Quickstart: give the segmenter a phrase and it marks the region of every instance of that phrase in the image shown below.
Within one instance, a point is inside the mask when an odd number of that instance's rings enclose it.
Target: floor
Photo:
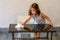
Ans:
[[[60,40],[60,35],[54,34],[56,35],[54,35],[52,40]],[[22,39],[23,40],[51,40],[49,36],[49,39]],[[17,39],[20,40],[21,40],[21,39]]]
[[[12,40],[11,37],[12,39],[11,34],[0,33],[0,40]],[[53,40],[60,40],[60,35],[56,34],[53,35]],[[41,40],[46,40],[48,39],[38,39]],[[48,40],[50,40],[50,36],[49,39]],[[42,35],[44,36],[43,33]],[[27,39],[22,39],[25,40]],[[33,38],[32,40],[34,40]],[[6,35],[7,35],[7,36],[6,37]],[[31,39],[30,38],[30,40],[31,40]]]
[[[50,40],[50,38],[48,39],[22,39],[25,40]],[[60,40],[60,36],[55,36],[54,35],[53,40]]]

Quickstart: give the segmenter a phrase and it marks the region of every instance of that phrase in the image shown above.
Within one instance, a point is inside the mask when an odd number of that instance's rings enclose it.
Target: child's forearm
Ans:
[[[26,24],[26,21],[25,21],[20,24],[24,25]]]
[[[54,26],[49,25],[46,29],[43,30],[47,31],[49,30]]]
[[[31,16],[29,16],[29,17],[25,19],[22,23],[22,25],[25,25],[31,18]]]
[[[47,18],[47,19],[49,23],[49,24],[53,26],[53,24],[50,18]]]

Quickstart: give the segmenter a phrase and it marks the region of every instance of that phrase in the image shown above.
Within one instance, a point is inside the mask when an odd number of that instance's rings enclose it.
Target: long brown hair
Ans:
[[[31,10],[31,8],[34,8],[35,9],[37,14],[40,15],[41,12],[37,3],[33,3],[30,8],[29,11],[29,15],[32,15]]]

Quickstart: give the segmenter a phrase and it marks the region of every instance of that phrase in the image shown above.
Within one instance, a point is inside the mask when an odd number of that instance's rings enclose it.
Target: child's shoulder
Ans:
[[[45,12],[41,12],[40,16],[44,18],[47,16],[43,13]]]
[[[45,12],[41,12],[41,15],[45,14],[43,13]]]
[[[41,12],[40,16],[43,16],[44,14],[44,12]]]

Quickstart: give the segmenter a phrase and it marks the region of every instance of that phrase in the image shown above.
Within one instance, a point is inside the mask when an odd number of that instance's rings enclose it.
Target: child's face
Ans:
[[[36,15],[36,10],[33,8],[31,8],[31,13],[34,15]]]

